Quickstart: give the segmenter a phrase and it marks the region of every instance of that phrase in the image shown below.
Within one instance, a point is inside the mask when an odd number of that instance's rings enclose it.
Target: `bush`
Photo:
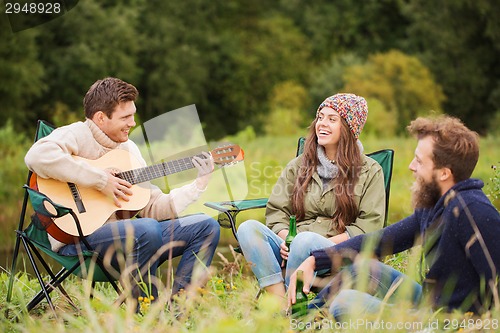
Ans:
[[[303,111],[307,102],[307,93],[304,87],[294,82],[287,81],[278,85],[274,88],[269,103],[271,112],[264,120],[264,127],[266,134],[273,136],[295,135],[299,133],[302,127],[303,117]],[[313,119],[313,113],[309,119]]]
[[[26,172],[22,171],[27,169],[24,163],[24,156],[30,145],[26,136],[21,132],[16,132],[11,121],[8,121],[6,125],[0,129],[0,152],[3,162],[0,168],[0,178],[2,185],[0,189],[0,200],[6,208],[7,207],[12,206],[13,200],[19,199],[20,195],[15,195],[12,193],[22,193],[21,186],[25,182]]]

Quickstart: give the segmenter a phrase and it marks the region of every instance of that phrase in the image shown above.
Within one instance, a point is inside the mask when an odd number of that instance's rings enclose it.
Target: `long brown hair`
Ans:
[[[335,158],[339,171],[338,176],[331,180],[334,184],[334,192],[337,208],[333,214],[332,219],[337,222],[336,229],[338,233],[342,233],[346,231],[346,226],[354,222],[359,214],[357,205],[354,199],[354,190],[359,178],[359,173],[363,162],[360,149],[347,123],[342,119],[341,133],[338,145],[337,154]],[[310,125],[304,148],[302,163],[300,168],[293,188],[292,197],[292,205],[294,212],[298,220],[304,219],[305,215],[304,201],[304,197],[313,175],[317,168],[318,162],[317,150],[318,144],[318,138],[316,134],[316,125],[318,118],[316,117]]]

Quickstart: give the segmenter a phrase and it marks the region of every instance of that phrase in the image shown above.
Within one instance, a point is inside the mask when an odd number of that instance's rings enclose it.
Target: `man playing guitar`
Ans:
[[[97,168],[84,160],[97,160],[113,150],[126,150],[145,168],[146,164],[136,144],[128,138],[129,132],[135,125],[134,116],[136,112],[135,101],[138,95],[137,89],[132,85],[116,78],[105,78],[94,83],[86,94],[83,101],[86,120],[55,129],[52,133],[36,142],[30,149],[25,158],[26,165],[41,179],[52,179],[67,184],[74,184],[84,189],[91,189],[102,195],[104,201],[109,200],[119,212],[104,217],[104,224],[85,237],[88,242],[103,258],[108,253],[112,253],[111,266],[122,272],[126,268],[119,264],[120,259],[118,253],[123,253],[127,263],[126,270],[135,281],[142,281],[151,287],[151,294],[147,294],[157,300],[157,289],[153,280],[158,266],[170,258],[181,256],[175,275],[172,292],[173,296],[190,284],[194,266],[201,258],[207,268],[210,264],[220,237],[219,224],[212,218],[203,214],[177,217],[187,206],[196,201],[205,189],[214,166],[211,156],[207,153],[191,158],[192,165],[198,169],[198,178],[190,184],[174,189],[167,195],[154,185],[147,183],[148,190],[144,206],[139,209],[138,218],[132,219],[136,212],[119,211],[124,206],[134,197],[134,189],[131,183],[124,178],[117,175],[117,170]],[[85,246],[80,243],[64,243],[49,234],[53,250],[63,255],[77,255],[78,246]],[[135,299],[146,291],[135,286],[132,293]],[[138,265],[134,270],[130,265]]]

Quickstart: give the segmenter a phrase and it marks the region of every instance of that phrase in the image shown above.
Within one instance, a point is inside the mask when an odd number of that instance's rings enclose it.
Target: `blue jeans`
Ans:
[[[361,316],[368,313],[377,313],[384,304],[383,300],[389,292],[391,293],[384,306],[391,306],[397,302],[406,301],[413,305],[417,305],[421,298],[422,294],[422,286],[407,276],[389,266],[384,264],[377,260],[371,259],[369,260],[362,260],[346,267],[338,274],[333,277],[331,282],[323,289],[318,294],[315,299],[309,306],[309,308],[314,308],[323,306],[329,299],[333,299],[329,307],[329,312],[334,316],[337,321],[348,315],[353,316]]]
[[[155,283],[148,279],[148,269],[151,276],[155,276],[158,266],[170,258],[181,256],[175,275],[173,284],[172,295],[176,294],[181,289],[185,289],[191,281],[191,276],[196,262],[200,260],[208,267],[211,263],[219,240],[220,234],[219,224],[212,218],[203,214],[197,214],[159,222],[150,218],[140,218],[129,220],[122,220],[105,224],[86,238],[90,246],[104,258],[107,253],[111,253],[111,266],[120,272],[123,267],[119,262],[123,257],[127,261],[127,265],[136,264],[142,272],[138,276],[137,269],[132,270],[133,278],[146,283],[151,287],[151,294],[157,299],[158,293]],[[60,249],[59,253],[63,255],[77,255],[77,245],[69,244]],[[165,245],[165,249],[159,249]],[[180,242],[175,244],[170,242]],[[169,247],[169,243],[174,246]]]
[[[326,238],[314,232],[302,232],[297,234],[290,247],[286,268],[285,279],[283,279],[281,266],[283,262],[280,252],[280,244],[285,241],[282,239],[261,222],[254,220],[249,220],[244,222],[239,226],[237,234],[240,247],[247,261],[251,263],[252,270],[256,277],[261,288],[276,284],[284,281],[288,287],[289,277],[304,260],[309,257],[311,251],[331,246],[335,244]]]

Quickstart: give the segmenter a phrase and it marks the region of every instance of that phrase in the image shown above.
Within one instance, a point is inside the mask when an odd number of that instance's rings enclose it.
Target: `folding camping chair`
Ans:
[[[261,198],[259,199],[253,199],[233,201],[215,202],[206,202],[205,206],[212,208],[219,211],[218,217],[218,221],[221,227],[227,228],[231,228],[233,235],[237,241],[237,236],[236,217],[239,212],[251,209],[261,208],[265,208],[268,200],[268,198]],[[392,174],[394,155],[394,151],[391,149],[383,149],[366,155],[377,161],[381,166],[383,170],[386,196],[385,213],[384,228],[387,224],[390,189]],[[297,156],[303,153],[305,138],[301,137],[298,141],[296,155]],[[239,246],[234,250],[240,252]]]
[[[52,251],[47,232],[47,228],[55,219],[68,214],[72,216],[80,235],[79,240],[85,245],[87,249],[91,249],[82,234],[79,219],[71,209],[59,205],[42,193],[36,190],[35,174],[29,171],[26,185],[23,186],[25,192],[16,235],[16,240],[7,295],[7,303],[11,301],[13,286],[20,247],[22,243],[40,285],[41,289],[26,306],[28,312],[45,298],[55,315],[55,309],[49,293],[58,288],[71,306],[77,309],[75,304],[62,286],[62,282],[69,276],[73,274],[85,279],[91,279],[93,288],[96,282],[110,282],[119,295],[121,292],[112,276],[105,268],[101,257],[94,252],[85,250],[80,252],[78,256],[64,256]],[[54,130],[54,126],[44,121],[39,120],[37,124],[35,139],[36,141],[48,135]],[[62,266],[58,273],[54,273],[42,255],[43,252]],[[25,219],[28,208],[29,201],[35,213],[31,217],[31,222],[25,229]],[[40,264],[48,275],[49,281],[45,282],[40,269]]]

